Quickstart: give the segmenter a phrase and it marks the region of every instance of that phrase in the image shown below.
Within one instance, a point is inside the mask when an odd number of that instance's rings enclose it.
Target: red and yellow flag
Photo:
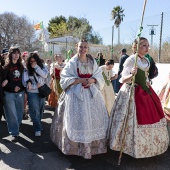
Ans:
[[[35,25],[34,24],[34,29],[37,30],[43,29],[43,21],[39,23]]]

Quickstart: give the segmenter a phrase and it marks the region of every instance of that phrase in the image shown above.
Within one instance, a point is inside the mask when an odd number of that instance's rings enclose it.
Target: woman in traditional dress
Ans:
[[[52,90],[51,94],[49,95],[48,100],[49,105],[55,108],[57,105],[58,99],[61,93],[62,93],[62,89],[59,82],[60,82],[60,74],[62,69],[64,68],[65,64],[63,63],[63,59],[61,55],[59,54],[57,55],[56,56],[56,62],[51,64],[50,73],[50,74],[52,78],[50,85],[50,86]]]
[[[159,97],[161,101],[164,113],[165,113],[165,117],[166,117],[168,123],[167,124],[169,135],[170,137],[170,72],[169,74],[168,81],[167,81],[158,94]],[[169,144],[170,146],[170,143]]]
[[[169,140],[167,128],[166,126],[167,124],[161,105],[159,98],[151,87],[149,83],[148,76],[148,71],[150,64],[149,60],[144,56],[148,51],[149,44],[146,38],[141,37],[139,41],[139,49],[137,61],[137,67],[134,67],[135,59],[136,55],[132,55],[125,61],[122,75],[121,82],[124,83],[119,92],[114,104],[111,114],[109,125],[109,137],[110,149],[119,151],[123,148],[123,152],[136,158],[142,158],[155,156],[164,153],[167,149]],[[135,75],[135,86],[132,85],[132,79]],[[125,123],[127,117],[127,124]]]
[[[51,128],[51,139],[65,155],[76,155],[81,156],[87,159],[91,159],[92,155],[100,154],[107,152],[107,145],[106,133],[108,126],[108,115],[100,89],[104,86],[104,80],[102,76],[102,71],[98,66],[95,60],[89,55],[87,55],[88,49],[88,44],[86,40],[80,40],[77,45],[77,54],[72,58],[70,60],[63,69],[61,73],[61,78],[60,82],[61,86],[64,91],[61,95],[58,103],[58,107],[54,115]]]
[[[106,107],[108,111],[109,116],[114,102],[115,100],[115,96],[113,88],[111,81],[112,80],[116,79],[117,78],[117,74],[114,73],[112,69],[113,69],[114,64],[114,60],[109,59],[109,60],[106,61],[105,65],[99,67],[102,69],[102,74],[105,81],[105,84],[101,91],[102,95],[103,95]]]

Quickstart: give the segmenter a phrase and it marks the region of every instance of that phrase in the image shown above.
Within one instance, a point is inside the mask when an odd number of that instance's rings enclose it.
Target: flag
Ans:
[[[73,55],[73,50],[72,49],[68,51],[67,54],[68,54],[67,58],[68,62],[71,58],[72,53]]]
[[[34,24],[34,29],[37,30],[43,29],[43,21],[39,23],[35,25]]]

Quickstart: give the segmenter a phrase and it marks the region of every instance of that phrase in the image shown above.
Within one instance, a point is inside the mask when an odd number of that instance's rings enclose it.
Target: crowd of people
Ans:
[[[0,90],[1,94],[0,103],[0,107],[1,117],[4,116],[6,120],[9,133],[12,137],[12,141],[17,141],[21,122],[24,118],[28,116],[28,107],[29,109],[29,115],[33,123],[34,135],[40,138],[43,128],[41,122],[43,115],[46,100],[51,107],[56,108],[53,117],[50,131],[50,135],[53,142],[64,154],[81,156],[86,159],[91,159],[93,155],[107,153],[108,145],[112,150],[121,151],[135,158],[142,158],[155,156],[163,153],[167,150],[169,143],[169,137],[170,125],[168,122],[170,118],[170,80],[164,85],[158,96],[151,87],[151,80],[158,75],[158,70],[153,59],[148,53],[149,44],[146,38],[142,37],[133,41],[132,48],[132,55],[128,56],[125,49],[121,49],[121,54],[118,73],[113,72],[114,59],[105,60],[101,52],[98,53],[96,59],[89,54],[89,43],[84,39],[80,40],[76,45],[77,54],[73,55],[73,51],[69,52],[69,59],[64,62],[61,54],[54,55],[55,61],[53,62],[48,58],[45,64],[37,52],[29,53],[25,52],[21,54],[19,48],[11,47],[9,51],[4,51],[1,57],[0,77],[1,85]],[[39,97],[39,88],[46,83],[52,90],[51,94],[46,98]]]

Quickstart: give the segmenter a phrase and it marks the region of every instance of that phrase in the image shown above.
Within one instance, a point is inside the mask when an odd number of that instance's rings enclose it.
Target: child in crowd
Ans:
[[[111,81],[112,80],[116,79],[117,78],[117,74],[114,73],[112,69],[113,69],[114,64],[114,60],[110,59],[106,61],[105,65],[99,67],[102,69],[102,74],[105,81],[105,84],[101,91],[102,95],[103,95],[107,110],[108,110],[108,111],[109,116],[114,102],[115,100],[115,96]]]

